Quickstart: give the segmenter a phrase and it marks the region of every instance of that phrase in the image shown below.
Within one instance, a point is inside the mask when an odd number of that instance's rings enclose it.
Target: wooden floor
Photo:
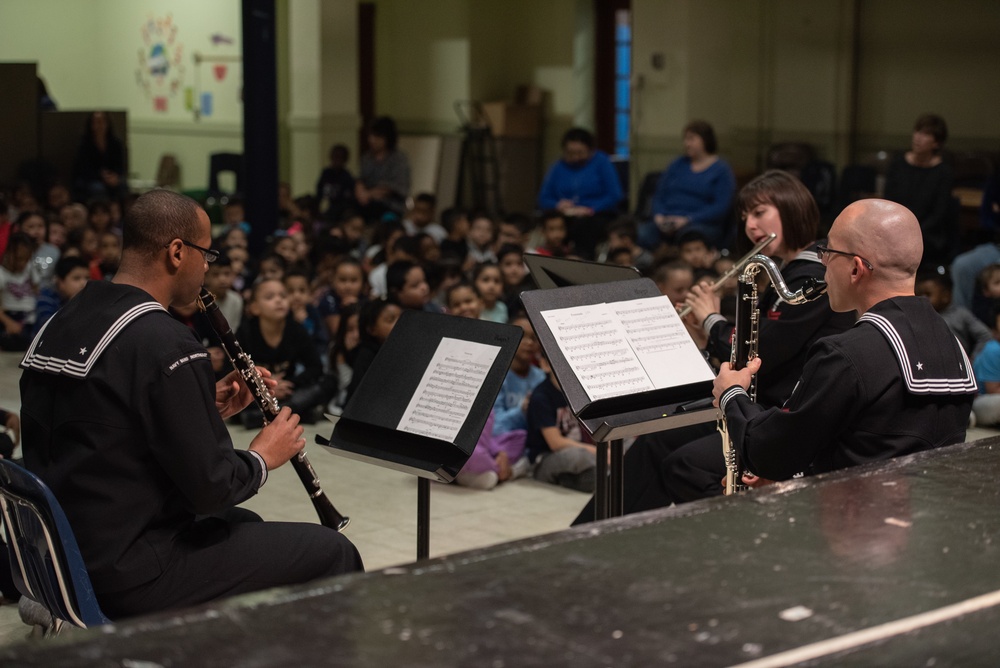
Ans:
[[[413,476],[342,458],[319,445],[312,445],[315,433],[330,437],[332,425],[325,423],[308,427],[306,432],[308,455],[328,495],[341,513],[351,517],[351,523],[344,533],[359,547],[368,571],[413,562],[416,552],[416,509],[417,481]],[[526,479],[500,484],[492,491],[478,491],[451,485],[432,484],[430,556],[449,554],[560,530],[567,527],[588,499],[587,495]],[[315,511],[290,465],[270,473],[264,489],[244,505],[269,520],[316,522]],[[10,410],[19,409],[19,354],[0,353],[0,407]],[[27,630],[18,617],[16,605],[0,605],[0,646],[23,639]],[[229,426],[236,447],[247,447],[254,434],[238,426]]]

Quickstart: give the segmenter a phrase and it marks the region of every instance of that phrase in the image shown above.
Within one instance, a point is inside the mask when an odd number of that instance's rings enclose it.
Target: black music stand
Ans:
[[[595,262],[554,257],[528,253],[524,255],[524,261],[538,289],[547,289],[577,285],[604,283],[636,279],[642,276],[636,268]]]
[[[570,408],[597,444],[597,460],[595,502],[595,519],[621,516],[623,512],[623,439],[718,420],[718,410],[711,406],[711,381],[657,389],[592,401],[574,371],[541,312],[550,310],[594,304],[620,302],[662,296],[657,287],[649,278],[524,292],[521,298],[540,344],[545,352]],[[611,452],[610,482],[607,467],[609,447]]]
[[[451,483],[469,459],[483,430],[523,334],[521,327],[455,316],[405,310],[382,346],[338,421],[328,442],[317,437],[317,442],[341,456],[378,465],[418,476],[418,508],[417,559],[427,558],[429,554],[430,480]],[[399,430],[401,420],[442,342],[445,338],[494,346],[499,350],[456,436],[449,440]]]

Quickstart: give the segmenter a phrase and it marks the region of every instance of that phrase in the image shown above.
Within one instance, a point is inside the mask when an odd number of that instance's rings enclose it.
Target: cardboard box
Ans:
[[[492,129],[493,135],[499,137],[533,138],[539,136],[541,132],[541,119],[542,115],[540,106],[524,105],[515,104],[510,102],[488,102],[481,105]]]

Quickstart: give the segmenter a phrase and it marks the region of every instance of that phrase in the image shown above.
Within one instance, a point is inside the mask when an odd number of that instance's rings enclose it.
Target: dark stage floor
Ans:
[[[46,643],[0,648],[3,666],[486,666],[796,665],[996,665],[994,630],[1000,620],[1000,437],[809,480],[794,481],[737,497],[709,500],[366,575],[239,598],[179,615],[151,617]]]

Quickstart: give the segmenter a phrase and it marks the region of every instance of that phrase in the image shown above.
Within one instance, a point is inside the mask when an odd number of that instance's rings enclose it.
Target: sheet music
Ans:
[[[453,443],[466,420],[488,374],[501,349],[497,346],[445,337],[440,342],[425,372],[396,429],[443,440]]]
[[[640,299],[548,310],[541,313],[574,372],[591,400],[599,399],[714,380],[714,376],[667,296],[658,296]]]
[[[697,346],[691,338],[673,305],[665,295],[612,303],[610,305],[623,324],[628,341],[656,389],[713,380],[714,376]]]
[[[654,386],[628,341],[626,331],[620,319],[608,304],[604,303],[543,311],[541,313],[587,394],[593,400],[652,390]]]

